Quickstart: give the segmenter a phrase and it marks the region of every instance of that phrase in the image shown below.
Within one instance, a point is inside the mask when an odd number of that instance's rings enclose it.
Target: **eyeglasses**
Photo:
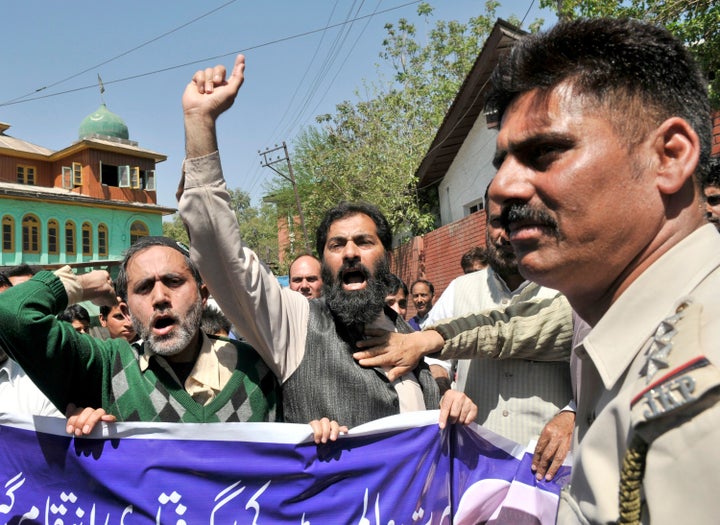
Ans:
[[[720,204],[720,194],[713,194],[715,195],[710,195],[706,197],[706,202],[711,206],[715,206],[719,204]]]

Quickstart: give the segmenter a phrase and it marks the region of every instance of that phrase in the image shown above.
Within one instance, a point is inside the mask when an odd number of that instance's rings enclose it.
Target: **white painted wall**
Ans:
[[[495,148],[497,130],[487,130],[485,115],[481,114],[475,123],[443,180],[438,186],[440,207],[441,224],[445,225],[465,217],[468,213],[465,208],[469,205],[483,198],[485,190],[496,171],[492,164]]]

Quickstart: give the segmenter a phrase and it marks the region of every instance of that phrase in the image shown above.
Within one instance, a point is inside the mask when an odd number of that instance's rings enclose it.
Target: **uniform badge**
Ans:
[[[631,402],[631,419],[634,426],[686,409],[720,384],[720,371],[703,355],[700,340],[700,334],[702,315],[702,305],[684,302],[677,309],[675,313],[662,321],[655,332],[645,356],[646,360],[640,374],[637,385],[638,389]]]

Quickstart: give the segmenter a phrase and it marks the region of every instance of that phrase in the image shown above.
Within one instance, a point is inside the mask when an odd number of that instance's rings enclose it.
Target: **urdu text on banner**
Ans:
[[[318,446],[312,442],[309,425],[277,423],[219,423],[201,424],[123,423],[104,425],[97,438],[74,438],[65,434],[65,419],[0,414],[0,523],[58,525],[219,524],[368,525],[434,524],[554,524],[559,492],[569,476],[570,466],[564,466],[552,482],[536,481],[531,471],[532,448],[516,444],[474,425],[463,427],[455,424],[442,431],[437,426],[438,410],[392,416],[357,427],[336,442]]]

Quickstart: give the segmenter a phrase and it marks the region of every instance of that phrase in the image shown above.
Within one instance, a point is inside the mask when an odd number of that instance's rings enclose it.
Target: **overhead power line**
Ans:
[[[230,0],[224,4],[203,14],[198,16],[187,22],[130,49],[115,56],[55,82],[37,89],[26,94],[1,104],[0,105],[8,105],[22,100],[36,93],[40,92],[58,85],[83,74],[96,69],[157,41],[186,27],[220,10],[237,1],[238,0]]]
[[[423,0],[415,0],[394,7],[357,17],[353,19],[330,25],[324,27],[285,37],[242,49],[175,65],[117,79],[103,81],[105,86],[124,82],[194,65],[224,58],[238,54],[301,38],[310,35],[338,27],[371,17],[404,8],[418,3]],[[22,100],[15,99],[7,102],[0,103],[0,107],[9,106],[62,95],[98,87],[96,81],[95,83],[75,88],[53,93],[31,97],[26,97]],[[36,90],[35,93],[41,90]]]

